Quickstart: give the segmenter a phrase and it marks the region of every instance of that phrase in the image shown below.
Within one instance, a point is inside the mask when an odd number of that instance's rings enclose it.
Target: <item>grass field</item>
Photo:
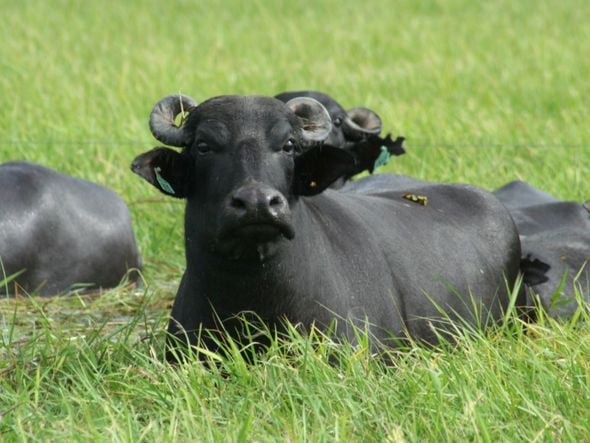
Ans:
[[[148,131],[147,117],[154,103],[164,95],[180,91],[200,101],[215,95],[232,93],[273,95],[284,90],[319,89],[334,95],[346,107],[365,105],[380,113],[387,129],[407,137],[408,154],[396,159],[383,169],[436,181],[465,181],[491,189],[514,179],[524,179],[561,198],[582,201],[590,198],[590,132],[588,98],[590,94],[590,2],[580,0],[474,2],[466,0],[297,2],[293,1],[159,2],[151,0],[120,2],[0,0],[3,25],[0,29],[0,160],[28,159],[106,185],[119,192],[130,205],[145,266],[146,291],[121,287],[96,297],[0,300],[0,435],[2,440],[209,441],[458,441],[587,441],[590,437],[590,332],[587,313],[567,325],[545,320],[524,330],[521,324],[486,332],[458,332],[458,346],[431,350],[416,346],[396,355],[394,367],[385,367],[360,348],[337,347],[325,339],[310,347],[311,339],[294,334],[290,343],[278,343],[251,368],[236,355],[212,371],[195,362],[173,369],[162,362],[162,333],[183,267],[182,202],[167,199],[128,170],[133,157],[157,144]],[[340,355],[340,364],[326,363],[330,352]]]

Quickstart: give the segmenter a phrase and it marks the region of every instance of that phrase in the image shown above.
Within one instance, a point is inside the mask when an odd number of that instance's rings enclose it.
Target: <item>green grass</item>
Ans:
[[[0,162],[25,158],[110,186],[130,204],[144,261],[147,292],[118,288],[95,297],[0,301],[0,431],[6,440],[48,439],[93,440],[388,440],[579,441],[590,435],[590,336],[585,313],[577,323],[562,325],[548,320],[534,327],[471,334],[459,339],[459,346],[429,350],[417,346],[396,356],[394,368],[385,368],[362,349],[341,348],[340,365],[328,365],[325,354],[335,346],[323,339],[314,351],[304,337],[293,335],[288,353],[278,345],[250,369],[236,358],[209,372],[196,362],[173,369],[161,362],[162,333],[183,266],[182,202],[166,198],[128,171],[133,157],[157,144],[148,132],[147,117],[154,103],[165,94],[181,91],[200,101],[215,95],[233,93],[272,95],[285,90],[318,88],[335,96],[347,107],[365,105],[380,113],[387,129],[407,137],[408,154],[391,161],[386,170],[437,181],[465,181],[491,189],[516,178],[524,179],[561,198],[582,201],[589,198],[590,134],[587,99],[590,95],[590,29],[587,25],[590,3],[580,0],[565,1],[348,1],[158,2],[154,1],[104,2],[1,0],[0,57]]]
[[[207,368],[193,359],[175,368],[162,362],[163,318],[147,314],[150,301],[129,306],[138,310],[133,323],[97,322],[96,309],[117,306],[120,294],[111,293],[92,304],[80,299],[48,307],[18,304],[17,313],[37,317],[25,340],[13,340],[4,352],[6,362],[0,372],[3,410],[0,430],[12,439],[50,439],[136,441],[186,440],[227,441],[325,440],[362,441],[480,440],[485,441],[583,441],[590,431],[588,416],[590,372],[590,336],[588,311],[580,311],[580,320],[563,325],[547,319],[526,328],[520,322],[484,332],[457,330],[456,345],[445,344],[433,350],[412,344],[409,348],[391,352],[394,363],[389,367],[370,355],[364,344],[356,348],[336,344],[317,334],[305,337],[292,330],[287,341],[275,341],[269,351],[248,366],[237,352]],[[68,325],[63,309],[79,312],[78,327]]]

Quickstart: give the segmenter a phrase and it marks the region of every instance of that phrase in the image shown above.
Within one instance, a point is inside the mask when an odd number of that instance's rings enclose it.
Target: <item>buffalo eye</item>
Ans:
[[[295,147],[295,143],[294,139],[290,138],[285,144],[283,147],[283,151],[287,153],[291,153],[294,151]]]
[[[205,154],[211,151],[211,146],[207,143],[203,141],[200,141],[196,143],[196,148],[198,153],[201,154]]]
[[[337,127],[341,126],[342,122],[342,118],[340,117],[338,117],[334,119],[333,124],[333,125]]]

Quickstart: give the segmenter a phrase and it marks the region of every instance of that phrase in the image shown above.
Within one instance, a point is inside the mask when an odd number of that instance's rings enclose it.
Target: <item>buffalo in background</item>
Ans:
[[[585,300],[590,300],[590,222],[590,211],[581,203],[562,201],[522,181],[514,181],[494,191],[495,195],[509,210],[516,224],[520,236],[523,259],[523,269],[532,296],[538,295],[539,301],[543,308],[552,316],[560,318],[567,318],[572,316],[578,307],[574,288],[578,288]]]
[[[574,202],[564,202],[522,181],[514,181],[494,191],[494,195],[508,208],[517,226],[522,246],[522,269],[531,299],[538,296],[541,306],[553,317],[567,318],[574,314],[578,304],[574,298],[574,287],[580,290],[586,300],[590,300],[590,267],[587,263],[590,259],[590,201],[584,205]],[[356,155],[354,163],[359,164],[358,153],[376,152],[361,149],[367,145],[355,144],[355,140],[366,139],[368,133],[379,134],[382,125],[380,117],[373,111],[362,107],[345,111],[338,102],[326,94],[314,90],[278,94],[279,98],[284,99],[305,96],[315,97],[325,105],[335,123],[331,133],[325,143],[343,149]],[[384,174],[358,180],[350,180],[354,174],[342,174],[337,183],[340,191],[367,194],[388,190],[399,190],[428,183],[422,180],[395,174]],[[362,172],[366,168],[355,168],[355,173]],[[529,304],[536,302],[529,299]]]
[[[35,295],[55,295],[77,288],[89,289],[115,287],[127,274],[132,282],[139,276],[136,271],[141,268],[141,261],[131,224],[128,208],[119,196],[107,188],[90,182],[65,175],[36,164],[24,162],[11,162],[0,165],[0,281],[5,281],[0,287],[0,294],[23,292]]]
[[[374,111],[365,107],[356,107],[346,110],[335,100],[327,94],[317,91],[294,91],[280,93],[274,97],[284,102],[299,97],[310,97],[321,103],[327,109],[332,121],[332,129],[322,144],[343,149],[352,156],[353,162],[348,170],[342,172],[341,176],[329,186],[333,188],[339,188],[355,175],[365,171],[373,173],[376,168],[386,163],[391,156],[398,156],[406,153],[403,145],[404,137],[397,137],[394,141],[388,133],[384,138],[380,137],[382,126],[381,117]]]

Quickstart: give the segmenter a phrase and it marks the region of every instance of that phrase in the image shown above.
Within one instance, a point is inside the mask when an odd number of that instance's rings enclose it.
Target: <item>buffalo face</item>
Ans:
[[[299,196],[310,196],[320,193],[342,174],[342,170],[349,168],[353,161],[352,157],[340,149],[318,145],[331,133],[331,117],[320,103],[310,98],[296,98],[285,104],[273,98],[250,96],[221,96],[192,107],[185,121],[179,128],[173,122],[180,108],[174,99],[167,97],[159,102],[154,109],[157,123],[151,122],[152,131],[158,140],[171,141],[183,148],[180,153],[168,148],[156,148],[137,157],[131,169],[165,194],[187,199],[185,226],[188,257],[191,249],[205,250],[232,260],[264,260],[274,255],[281,245],[294,238],[293,210]],[[163,128],[164,136],[157,128]]]

